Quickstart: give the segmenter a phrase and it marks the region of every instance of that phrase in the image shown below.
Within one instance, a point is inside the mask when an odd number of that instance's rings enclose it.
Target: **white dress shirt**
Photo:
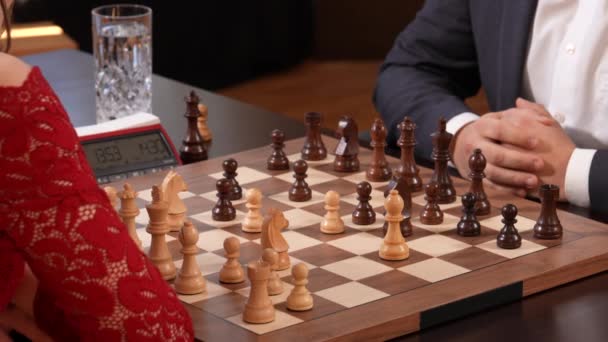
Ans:
[[[522,96],[544,106],[561,125],[576,145],[567,167],[565,181],[565,196],[571,203],[581,206],[589,206],[589,176],[592,160],[597,149],[608,148],[608,0],[539,0],[530,37],[529,49],[523,75]],[[453,135],[466,124],[480,118],[474,113],[461,113],[447,122],[447,130]]]

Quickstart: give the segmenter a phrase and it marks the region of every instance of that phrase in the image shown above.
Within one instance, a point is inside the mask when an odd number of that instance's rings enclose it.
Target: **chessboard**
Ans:
[[[197,262],[207,282],[207,291],[201,295],[179,296],[191,315],[197,339],[208,341],[273,340],[281,341],[354,340],[384,340],[413,332],[475,312],[516,300],[608,269],[608,225],[558,210],[558,215],[564,228],[563,237],[558,240],[540,240],[533,237],[532,229],[540,213],[539,203],[486,189],[492,207],[489,215],[479,217],[481,234],[472,238],[456,235],[455,228],[461,214],[461,200],[442,206],[445,221],[439,225],[428,226],[420,223],[419,214],[425,203],[423,192],[412,194],[412,216],[413,234],[405,239],[411,251],[409,258],[402,261],[387,261],[379,258],[378,249],[382,241],[385,182],[370,182],[373,188],[371,204],[378,215],[376,223],[365,226],[353,224],[351,215],[357,203],[356,185],[365,179],[365,172],[371,161],[371,151],[363,148],[358,152],[362,171],[354,173],[334,172],[332,154],[322,161],[309,162],[307,181],[312,190],[312,199],[306,202],[290,202],[287,192],[293,180],[293,171],[268,171],[265,164],[272,149],[265,147],[176,168],[189,188],[180,194],[188,210],[187,215],[199,231]],[[241,243],[239,260],[242,265],[261,258],[260,233],[246,233],[241,230],[241,222],[247,211],[244,199],[232,202],[238,213],[234,221],[218,222],[212,220],[211,211],[216,201],[216,181],[222,177],[222,161],[232,157],[239,162],[237,179],[243,189],[258,188],[263,192],[262,211],[272,208],[282,210],[290,225],[282,234],[288,243],[292,266],[302,262],[309,268],[308,287],[314,300],[314,309],[296,313],[287,309],[286,298],[293,287],[290,269],[278,272],[286,290],[280,295],[270,297],[276,309],[275,321],[267,324],[250,324],[243,322],[242,315],[249,291],[249,280],[239,284],[219,283],[219,271],[225,261],[223,241],[234,236]],[[162,182],[164,174],[158,173],[129,179],[129,183],[138,191],[137,203],[141,211],[136,219],[137,233],[147,251],[150,245],[150,235],[144,231],[149,219],[144,207],[151,201],[151,187]],[[523,238],[519,249],[499,249],[495,238],[503,226],[500,209],[507,203],[515,204],[519,211],[516,226]],[[340,213],[347,229],[342,234],[328,235],[320,232],[320,223],[324,214],[324,195],[329,189],[340,193]],[[177,268],[183,263],[177,233],[171,233],[166,238]],[[286,141],[285,151],[291,161],[298,160],[304,139]],[[468,191],[469,181],[452,177],[458,196]],[[425,183],[429,180],[432,170],[420,167],[420,175]],[[336,139],[323,137],[330,152],[336,144]],[[387,157],[392,167],[398,165],[398,159]]]

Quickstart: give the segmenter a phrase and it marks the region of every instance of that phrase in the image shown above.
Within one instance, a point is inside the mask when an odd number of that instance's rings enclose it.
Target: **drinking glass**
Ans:
[[[96,118],[98,123],[122,117],[139,112],[151,112],[152,54],[152,10],[146,6],[126,4],[100,6],[92,10],[92,25],[95,66]]]

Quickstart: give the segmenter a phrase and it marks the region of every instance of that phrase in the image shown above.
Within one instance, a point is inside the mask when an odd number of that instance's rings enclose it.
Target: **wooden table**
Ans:
[[[567,341],[577,340],[586,341],[608,341],[608,328],[603,320],[608,312],[608,273],[602,273],[558,288],[537,294],[531,297],[423,331],[403,338],[406,341],[429,340],[504,341],[527,340]],[[211,152],[212,156],[219,156],[267,144],[267,131],[273,128],[284,128],[290,137],[301,135],[303,127],[278,115],[197,89],[210,109],[210,125],[216,136],[221,132],[237,132],[225,141],[220,134]],[[90,124],[94,119],[94,99],[92,91],[92,61],[89,55],[78,53],[58,52],[30,57],[28,61],[42,66],[43,71],[62,99],[76,125]],[[154,89],[155,96],[153,104],[154,112],[160,117],[174,140],[179,141],[184,124],[181,116],[184,106],[181,98],[192,88],[184,84],[155,76]],[[584,210],[569,207],[569,211],[585,216],[594,216]],[[608,222],[603,215],[594,215],[604,222]],[[252,117],[257,118],[252,122],[246,119]]]

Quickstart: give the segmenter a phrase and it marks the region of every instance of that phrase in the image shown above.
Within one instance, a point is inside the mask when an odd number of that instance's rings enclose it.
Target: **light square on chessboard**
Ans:
[[[148,233],[145,228],[139,228],[135,230],[142,244],[142,248],[147,248],[151,246],[151,234]],[[165,237],[166,241],[169,242],[176,240],[176,238],[172,236],[167,234]]]
[[[491,240],[496,240],[497,235],[498,233],[494,230],[488,228],[482,225],[480,229],[480,235],[476,236],[460,236],[457,232],[456,227],[450,230],[441,233],[441,235],[457,240],[470,245],[479,245]]]
[[[242,313],[246,303],[247,298],[235,292],[232,292],[197,302],[191,303],[194,306],[221,318],[225,318]]]
[[[420,215],[418,212],[417,215],[413,216],[411,220],[412,225],[431,232],[436,233],[440,233],[451,230],[455,230],[457,225],[461,218],[448,214],[444,213],[444,218],[442,224],[432,225],[427,225],[420,222]]]
[[[355,185],[361,182],[366,181],[371,185],[373,189],[376,189],[387,186],[389,182],[388,181],[382,182],[375,182],[367,180],[366,175],[366,170],[360,172],[348,175],[349,176],[342,177],[343,180],[354,183]]]
[[[289,222],[288,228],[292,230],[296,230],[302,228],[314,225],[320,225],[320,223],[323,219],[323,217],[301,209],[296,208],[294,209],[288,210],[283,213],[285,217]]]
[[[378,190],[373,189],[371,193],[371,199],[369,202],[372,207],[377,210],[380,209],[384,210],[384,204],[385,200],[384,193]],[[358,196],[356,192],[356,186],[352,187],[353,192],[348,195],[342,197],[341,200],[354,205],[358,205],[359,201],[357,198]]]
[[[262,193],[263,198],[267,198],[267,197],[281,192],[288,191],[292,184],[292,182],[287,182],[278,178],[272,177],[259,181],[247,184],[247,189],[255,188],[259,189]]]
[[[354,257],[356,255],[342,249],[332,246],[328,244],[320,244],[318,245],[299,250],[291,253],[291,255],[299,259],[314,265],[318,266],[322,266],[338,261]]]
[[[275,313],[275,320],[269,323],[261,324],[252,324],[244,322],[242,318],[242,313],[231,317],[225,318],[230,322],[254,333],[260,335],[270,332],[288,327],[302,322],[302,320],[282,311],[276,310]]]
[[[327,157],[325,159],[317,161],[306,161],[309,166],[314,165],[321,165],[325,164],[332,163],[335,157],[331,155],[328,153]],[[301,152],[296,153],[288,155],[287,157],[291,164],[292,163],[301,159]]]
[[[393,295],[411,290],[423,286],[428,285],[430,282],[424,280],[397,270],[391,270],[391,271],[359,280],[358,282],[391,295]]]
[[[237,182],[241,185],[255,182],[272,177],[268,173],[264,173],[248,167],[246,166],[239,166],[237,169],[237,174],[236,178]],[[215,173],[208,175],[216,180],[224,178],[223,171]]]
[[[331,190],[335,191],[339,194],[342,199],[345,195],[349,195],[356,191],[356,184],[340,179],[337,179],[332,181],[319,184],[311,186],[311,190],[312,189],[319,192],[324,194]]]
[[[205,251],[215,251],[219,249],[223,249],[223,244],[225,239],[229,237],[234,237],[238,239],[242,243],[246,242],[247,240],[239,236],[233,234],[221,229],[215,229],[199,233],[199,239],[196,245]]]
[[[503,249],[498,247],[495,240],[489,241],[483,244],[475,246],[489,252],[511,259],[539,251],[548,248],[528,240],[522,239],[521,247],[514,249]]]
[[[338,177],[328,173],[317,170],[313,168],[309,167],[307,171],[307,177],[305,180],[308,185],[311,186],[319,184],[326,182],[333,181],[338,179]],[[295,181],[294,172],[287,172],[282,174],[273,177],[282,180],[291,184]]]
[[[346,259],[322,266],[321,268],[352,280],[357,280],[369,277],[392,270],[392,268],[385,265],[360,256],[356,256],[351,258]]]
[[[183,302],[190,304],[206,300],[214,297],[221,296],[227,294],[231,292],[230,290],[216,284],[208,281],[206,284],[206,291],[202,293],[193,295],[179,295],[178,293],[178,298]]]
[[[214,190],[198,195],[203,198],[213,202],[214,203],[216,203],[218,199],[216,190]],[[243,195],[241,199],[237,200],[231,200],[231,203],[233,206],[242,204],[247,202],[246,201],[245,194],[247,190],[248,189],[242,186],[242,193]]]
[[[402,267],[408,265],[416,263],[432,258],[431,256],[425,254],[415,250],[411,249],[409,251],[409,257],[404,260],[385,260],[379,257],[379,252],[379,247],[374,251],[361,256],[371,260],[385,265],[394,269]]]
[[[470,245],[443,235],[436,234],[409,241],[408,244],[409,248],[416,250],[428,255],[436,257],[461,250],[470,247]]]
[[[210,210],[205,212],[197,214],[191,215],[192,218],[197,220],[203,223],[214,227],[221,228],[232,226],[237,224],[241,224],[246,214],[236,209],[236,219],[229,221],[217,221],[213,220],[212,215],[212,211]]]
[[[364,233],[355,234],[338,239],[327,242],[329,244],[357,255],[361,255],[369,253],[373,251],[378,251],[383,239],[371,234],[363,232]]]
[[[502,215],[497,215],[486,219],[480,220],[480,224],[494,230],[499,231],[504,227],[502,220],[503,219]],[[536,222],[524,216],[519,215],[516,218],[518,222],[514,224],[520,234],[521,233],[532,230]]]
[[[306,286],[309,291],[314,293],[325,289],[351,282],[351,280],[334,273],[328,271],[321,268],[314,268],[309,270],[308,279],[308,283]],[[291,274],[281,278],[284,281],[289,283],[293,285],[293,278]]]
[[[398,270],[432,283],[466,273],[471,271],[465,268],[437,258],[433,258],[399,268]]]
[[[324,194],[318,192],[313,190],[311,200],[303,202],[298,202],[290,201],[287,191],[270,196],[270,198],[274,200],[285,204],[289,206],[297,208],[302,208],[314,204],[319,203],[324,201]]]
[[[323,290],[315,293],[316,295],[341,305],[348,308],[354,307],[380,299],[390,296],[389,294],[360,283],[354,281],[348,283]]]
[[[305,311],[292,311],[287,308],[287,303],[285,302],[279,304],[275,306],[275,309],[289,314],[300,319],[304,321],[309,321],[314,319],[321,318],[327,315],[342,311],[346,309],[346,307],[325,299],[314,294],[311,294],[313,301],[313,309]]]
[[[293,285],[284,281],[282,281],[283,285],[283,292],[277,295],[271,296],[270,297],[271,300],[273,304],[274,305],[285,302],[291,291],[294,287]],[[242,288],[234,292],[239,293],[239,294],[248,298],[250,294],[251,288],[249,285],[248,287]]]
[[[204,252],[196,255],[196,260],[200,270],[203,276],[219,272],[226,261],[225,258],[213,253],[208,252]],[[182,267],[183,259],[175,260],[174,264],[178,269]]]
[[[461,196],[457,196],[456,201],[453,202],[448,204],[439,204],[441,210],[445,212],[447,210],[453,208],[461,207],[462,205],[461,200]],[[422,195],[415,196],[412,198],[412,202],[417,204],[423,207],[426,205],[425,194],[420,194]]]
[[[443,260],[470,270],[475,270],[496,264],[505,261],[509,260],[509,259],[476,247],[471,247],[452,253],[440,256],[439,259]]]
[[[337,234],[327,234],[320,231],[320,225],[314,225],[316,226],[311,226],[304,228],[298,229],[298,233],[303,234],[317,240],[324,242],[328,242],[334,240],[340,239],[348,236],[361,233],[360,231],[346,226],[344,232]]]
[[[282,234],[284,238],[287,242],[289,246],[289,253],[302,249],[317,245],[322,243],[321,241],[317,240],[305,235],[301,234],[294,230],[289,230],[287,231],[283,231]],[[261,244],[261,239],[257,239],[252,241],[257,244]]]
[[[369,225],[360,225],[353,223],[352,218],[352,213],[350,213],[341,217],[344,222],[345,226],[350,227],[356,229],[360,231],[366,231],[373,230],[378,228],[382,228],[384,224],[384,216],[381,212],[375,211],[376,215],[376,219],[375,222]]]

